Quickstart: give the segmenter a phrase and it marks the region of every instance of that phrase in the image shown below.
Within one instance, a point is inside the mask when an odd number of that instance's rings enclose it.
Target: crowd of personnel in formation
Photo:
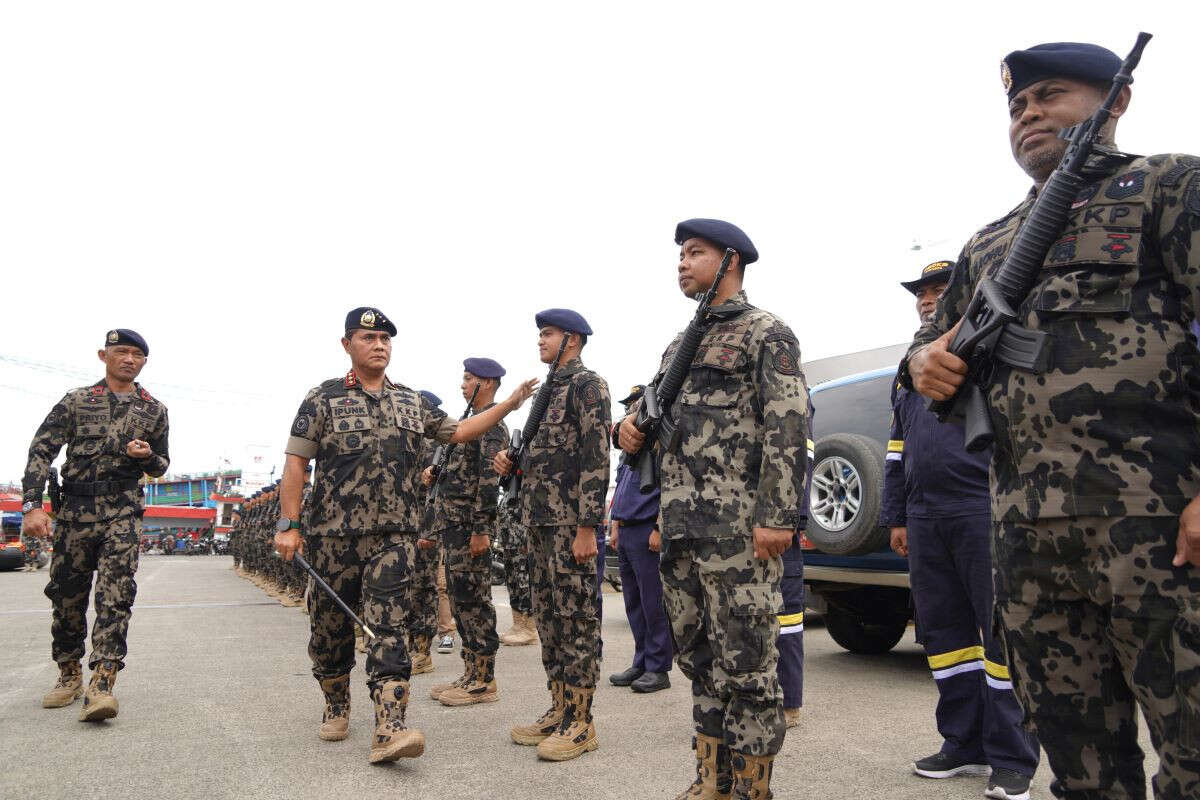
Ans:
[[[1145,797],[1145,772],[1137,733],[1139,710],[1159,757],[1154,796],[1172,800],[1200,797],[1200,348],[1189,328],[1200,310],[1200,159],[1186,155],[1135,156],[1116,149],[1115,130],[1132,97],[1130,75],[1149,36],[1125,59],[1092,44],[1054,43],[1011,52],[1002,63],[1012,154],[1034,185],[1017,208],[979,230],[954,262],[934,263],[912,286],[923,322],[898,370],[886,516],[895,549],[911,556],[918,625],[939,690],[940,751],[913,764],[922,777],[987,774],[986,798],[1026,800],[1040,743],[1054,772],[1053,793],[1072,800]],[[753,305],[743,287],[759,254],[745,231],[723,220],[689,219],[675,226],[678,287],[698,304],[691,323],[666,348],[656,373],[615,421],[607,382],[582,362],[593,330],[580,312],[555,307],[534,315],[539,359],[550,373],[496,399],[505,369],[489,357],[462,361],[463,418],[449,418],[436,401],[386,376],[397,326],[375,306],[351,310],[339,332],[351,368],[306,393],[291,424],[279,486],[249,502],[237,558],[294,599],[307,584],[312,672],[326,704],[315,734],[331,741],[348,737],[356,619],[361,618],[367,687],[376,716],[367,756],[375,764],[423,755],[426,739],[408,716],[412,674],[426,670],[437,625],[436,585],[441,572],[461,644],[462,674],[429,693],[448,707],[496,702],[497,619],[491,596],[491,541],[503,527],[522,529],[529,602],[545,673],[548,708],[508,734],[549,762],[575,759],[599,747],[604,712],[594,704],[601,655],[596,582],[612,446],[625,452],[613,515],[637,597],[625,596],[642,659],[610,681],[653,689],[664,666],[657,590],[679,668],[691,683],[694,774],[677,800],[766,800],[788,723],[778,665],[786,631],[796,535],[804,528],[810,413],[797,338],[782,318]],[[106,376],[57,402],[33,438],[23,485],[25,533],[51,535],[41,495],[58,450],[67,449],[47,596],[52,600],[51,653],[60,675],[42,705],[63,708],[83,696],[82,721],[116,717],[114,686],[125,659],[144,498],[138,482],[168,469],[168,410],[135,381],[150,353],[145,339],[130,329],[113,329],[99,352]],[[96,610],[86,691],[82,679],[86,613],[94,574]],[[502,420],[538,391],[518,436]],[[955,407],[965,409],[966,428],[944,428]],[[497,475],[503,483],[510,524],[502,526]],[[991,445],[986,489],[977,447]],[[289,563],[299,554],[311,580],[303,583]],[[644,497],[657,489],[657,509],[648,517]]]

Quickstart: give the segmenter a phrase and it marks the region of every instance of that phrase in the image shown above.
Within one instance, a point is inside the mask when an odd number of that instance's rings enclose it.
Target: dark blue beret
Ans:
[[[473,357],[465,359],[463,362],[464,369],[471,374],[484,379],[498,379],[506,374],[505,369],[495,360],[488,358]]]
[[[571,332],[590,336],[593,332],[584,317],[577,312],[568,309],[552,308],[538,313],[535,317],[535,323],[539,329],[546,326],[553,326]]]
[[[137,347],[141,349],[144,355],[149,356],[149,348],[144,338],[136,332],[130,329],[114,329],[107,332],[105,340],[105,347],[120,345],[128,345]]]
[[[920,288],[933,283],[949,282],[955,266],[955,262],[943,260],[931,263],[923,268],[921,274],[917,279],[910,281],[902,281],[901,285],[916,296]]]
[[[426,390],[420,390],[419,394],[436,407],[440,407],[443,401],[436,395],[430,391]]]
[[[397,330],[393,323],[378,309],[373,307],[359,307],[349,312],[346,317],[344,329],[347,336],[355,329],[374,330],[382,330],[392,336],[397,335]]]
[[[1062,77],[1097,83],[1110,83],[1121,66],[1121,59],[1113,52],[1097,45],[1085,43],[1060,42],[1037,45],[1028,49],[1015,51],[1007,55],[1001,65],[1001,77],[1004,88],[1010,100],[1023,89],[1039,81],[1056,77]]]
[[[680,222],[675,229],[675,243],[681,245],[689,238],[698,237],[711,242],[723,248],[731,248],[739,253],[741,264],[745,266],[758,260],[758,252],[747,235],[735,225],[721,220],[697,218]]]

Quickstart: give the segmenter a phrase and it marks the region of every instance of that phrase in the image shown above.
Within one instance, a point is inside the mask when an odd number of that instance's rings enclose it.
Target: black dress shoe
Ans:
[[[633,691],[639,693],[650,693],[670,688],[670,681],[667,673],[650,672],[646,672],[630,685]]]
[[[643,675],[644,670],[635,667],[631,667],[624,671],[610,675],[609,681],[614,685],[623,687],[629,686],[637,679]]]

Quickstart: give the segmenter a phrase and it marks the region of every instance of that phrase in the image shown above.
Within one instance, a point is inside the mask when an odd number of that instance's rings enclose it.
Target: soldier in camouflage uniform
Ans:
[[[438,630],[439,612],[438,572],[442,562],[442,549],[439,541],[423,528],[427,520],[423,514],[414,571],[413,607],[409,631],[412,661],[412,675],[434,672],[435,666],[431,656],[432,642],[436,634],[442,632]],[[419,469],[424,470],[433,463],[437,445],[434,441],[427,439],[422,442]],[[440,409],[442,402],[434,393],[420,389],[419,394],[433,406]],[[420,507],[424,509],[427,503],[427,490],[422,482],[418,499]]]
[[[1088,181],[1076,200],[1060,238],[1047,255],[1035,286],[1016,310],[1018,324],[1050,334],[1049,368],[1036,375],[997,361],[985,390],[996,435],[990,472],[996,605],[1006,640],[1012,684],[1055,772],[1054,793],[1061,798],[1144,798],[1143,756],[1136,739],[1139,706],[1160,759],[1153,789],[1157,798],[1200,797],[1200,570],[1200,351],[1188,328],[1200,309],[1200,159],[1184,155],[1131,156],[1115,149],[1114,129],[1131,96],[1126,86],[1085,172]],[[947,351],[947,342],[982,276],[996,273],[1039,191],[1067,147],[1055,132],[1086,119],[1098,108],[1121,60],[1096,45],[1061,43],[1011,53],[1004,63],[1013,157],[1036,184],[1024,202],[970,239],[932,321],[918,331],[901,375],[923,395],[944,400],[964,381],[965,364]]]
[[[532,599],[529,575],[529,559],[528,532],[519,519],[519,509],[505,497],[498,503],[497,528],[505,566],[505,579],[513,621],[509,630],[499,636],[500,642],[505,645],[518,646],[530,645],[538,641],[537,634],[532,615]]]
[[[536,745],[539,758],[557,761],[573,759],[598,746],[592,714],[592,701],[599,670],[599,631],[595,590],[596,528],[603,520],[610,465],[609,452],[610,394],[605,380],[581,364],[580,352],[592,330],[580,314],[564,309],[552,309],[536,315],[541,361],[553,363],[564,337],[570,337],[553,378],[546,414],[525,453],[523,486],[518,496],[521,520],[529,529],[533,610],[542,646],[542,658],[553,700],[551,707],[533,724],[515,727],[509,732],[516,744]],[[504,449],[495,458],[495,471],[504,476],[514,467]]]
[[[451,449],[437,478],[428,511],[432,521],[429,532],[441,545],[445,554],[445,569],[452,612],[462,639],[463,674],[453,682],[432,687],[430,695],[449,707],[496,701],[499,697],[495,679],[495,655],[499,645],[496,629],[496,613],[491,597],[491,536],[495,533],[498,484],[491,466],[496,455],[508,445],[508,428],[500,421],[479,440]],[[464,399],[473,399],[472,414],[491,408],[505,370],[493,359],[466,358],[461,389]],[[433,486],[435,479],[432,466],[422,475],[425,483]]]
[[[420,456],[422,439],[459,442],[475,440],[523,402],[536,380],[521,385],[505,402],[457,424],[410,389],[385,377],[395,327],[379,309],[363,307],[349,312],[342,341],[353,367],[344,377],[326,381],[307,394],[292,423],[281,490],[281,516],[276,525],[275,547],[285,561],[302,549],[312,565],[351,609],[361,604],[364,621],[377,635],[369,643],[365,669],[375,708],[376,726],[369,757],[374,764],[423,754],[424,734],[405,725],[411,665],[407,645],[417,533],[420,523]],[[349,675],[355,661],[353,628],[351,621],[323,591],[309,593],[311,634],[309,649],[314,674],[327,700],[318,736],[326,740],[342,740],[349,733]],[[316,465],[312,495],[303,523],[300,517],[306,465],[315,457]]]
[[[62,470],[63,498],[56,525],[53,558],[45,593],[52,602],[52,656],[61,671],[56,687],[43,698],[43,707],[65,707],[84,694],[80,720],[93,721],[116,717],[119,705],[111,690],[127,653],[126,637],[136,590],[134,576],[138,562],[145,499],[140,484],[143,475],[162,476],[169,465],[167,408],[135,382],[148,357],[148,346],[142,336],[126,328],[107,332],[105,346],[98,354],[106,369],[105,379],[91,386],[70,391],[55,405],[38,430],[31,444],[23,483],[25,533],[49,538],[49,518],[42,509],[42,493],[51,465],[61,448],[67,445],[67,458]],[[89,666],[93,671],[86,693],[82,689],[81,661],[86,633],[86,615],[94,571],[96,575],[95,610]]]
[[[654,448],[662,481],[659,526],[663,539],[661,562],[665,600],[681,671],[692,680],[697,776],[679,798],[694,798],[768,798],[772,763],[785,738],[783,698],[776,671],[783,565],[780,556],[789,546],[800,520],[807,465],[808,401],[796,337],[779,317],[751,305],[741,288],[745,265],[758,259],[753,244],[739,228],[723,221],[696,219],[678,224],[674,238],[680,246],[679,283],[686,296],[698,298],[711,286],[726,247],[738,251],[713,300],[707,330],[673,409],[662,409],[676,420],[680,437],[672,449]],[[639,452],[645,440],[634,425],[639,403],[620,425],[619,442],[627,454]],[[659,384],[683,334],[667,348],[654,383]]]

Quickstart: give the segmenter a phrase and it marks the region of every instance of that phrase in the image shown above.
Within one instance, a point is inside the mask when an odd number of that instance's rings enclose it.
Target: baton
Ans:
[[[336,593],[321,576],[319,576],[309,563],[298,552],[293,555],[293,560],[309,574],[320,588],[328,594],[335,602],[363,631],[366,636],[371,639],[378,638],[371,630]]]

